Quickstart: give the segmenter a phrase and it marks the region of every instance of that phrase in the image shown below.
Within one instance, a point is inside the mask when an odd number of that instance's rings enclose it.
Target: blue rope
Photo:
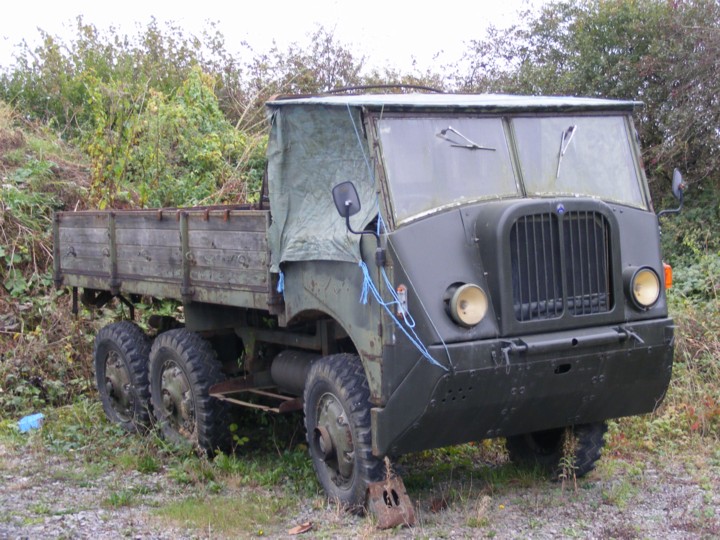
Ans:
[[[373,282],[366,264],[362,260],[359,265],[363,273],[363,286],[360,300],[362,304],[367,304],[368,296],[368,292],[372,294],[376,301],[384,308],[395,324],[405,335],[416,349],[420,352],[422,356],[432,364],[448,372],[447,368],[434,359],[420,339],[415,331],[415,322],[412,318],[407,310],[404,310],[404,323],[397,318],[392,309],[393,306],[402,306],[395,290],[389,285],[389,281],[383,269],[382,272],[384,279],[393,298],[393,300],[389,302],[384,301],[379,291]]]
[[[279,277],[277,287],[277,292],[282,294],[284,291],[285,283],[284,274],[281,270],[279,273]]]
[[[385,310],[397,326],[406,336],[417,350],[431,363],[448,372],[448,369],[432,357],[427,349],[415,332],[415,321],[400,301],[395,290],[392,286],[384,268],[380,268],[386,287],[394,300],[386,303],[382,298],[381,294],[373,282],[366,264],[361,260],[359,264],[363,273],[363,283],[360,298],[361,304],[367,304],[370,292],[376,300]],[[346,103],[347,108],[368,172],[370,178],[374,180],[374,173],[364,146],[349,103]],[[382,233],[386,233],[386,229],[380,213],[379,204],[379,199],[375,199],[378,210],[377,229],[378,238]],[[392,310],[392,306],[399,306],[403,311],[403,317],[402,321],[397,318]],[[438,332],[438,334],[450,361],[450,354],[446,344]]]

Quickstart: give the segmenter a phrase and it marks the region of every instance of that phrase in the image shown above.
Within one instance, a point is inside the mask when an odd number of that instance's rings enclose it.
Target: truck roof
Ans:
[[[271,108],[291,105],[361,107],[376,110],[412,111],[429,110],[449,110],[475,112],[570,112],[593,111],[631,111],[638,107],[642,106],[642,102],[580,97],[554,96],[527,96],[496,94],[447,94],[411,93],[409,94],[373,94],[306,96],[281,96],[266,104]]]

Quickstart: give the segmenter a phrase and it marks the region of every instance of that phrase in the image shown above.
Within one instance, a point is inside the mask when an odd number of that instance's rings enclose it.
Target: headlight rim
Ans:
[[[448,314],[452,321],[459,326],[466,328],[472,328],[478,325],[485,319],[489,310],[489,298],[486,292],[480,285],[473,283],[454,283],[446,290],[446,305]],[[469,319],[461,315],[460,301],[464,298],[469,301],[480,301],[481,305],[479,306],[480,314]],[[474,298],[467,298],[468,293],[472,294],[474,292],[480,294]]]
[[[647,311],[656,305],[660,299],[662,294],[662,281],[656,270],[649,266],[638,266],[627,268],[624,273],[625,277],[626,295],[631,301],[634,307],[642,311]],[[643,276],[650,276],[652,279],[652,285],[655,290],[653,293],[654,297],[651,302],[643,302],[636,291],[636,285]]]

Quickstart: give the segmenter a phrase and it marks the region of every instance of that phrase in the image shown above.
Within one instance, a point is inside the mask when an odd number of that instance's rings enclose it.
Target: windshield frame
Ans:
[[[416,221],[437,213],[483,201],[509,199],[540,198],[569,198],[578,196],[602,200],[608,204],[631,207],[646,211],[652,211],[652,207],[647,180],[641,158],[638,136],[630,113],[621,111],[573,111],[565,113],[551,112],[490,113],[468,110],[440,110],[407,112],[399,111],[386,112],[365,110],[365,127],[369,136],[376,173],[380,179],[378,192],[385,204],[386,214],[384,221],[393,229]],[[394,204],[380,132],[379,124],[381,120],[389,118],[421,118],[432,117],[450,121],[454,118],[476,118],[481,119],[492,118],[501,119],[512,164],[512,172],[517,191],[512,194],[481,196],[459,202],[453,201],[398,220]],[[518,153],[518,143],[512,121],[517,118],[561,118],[566,117],[570,119],[578,116],[591,117],[619,117],[623,119],[628,146],[642,204],[636,205],[604,199],[598,196],[586,195],[565,195],[551,194],[544,196],[537,194],[532,196],[528,196]],[[457,151],[469,151],[458,147]]]

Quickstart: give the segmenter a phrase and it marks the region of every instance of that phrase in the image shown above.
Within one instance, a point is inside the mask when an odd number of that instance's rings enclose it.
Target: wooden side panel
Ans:
[[[74,220],[61,226],[56,237],[55,256],[59,261],[60,271],[64,274],[78,274],[99,276],[109,275],[110,249],[108,231],[109,215],[93,215],[91,216],[82,216],[82,219]]]
[[[112,290],[112,283],[118,284],[120,292],[132,293],[266,309],[270,283],[267,232],[270,213],[262,211],[216,208],[207,209],[58,213],[55,252],[60,260],[56,265],[56,279],[60,278],[64,284]]]

